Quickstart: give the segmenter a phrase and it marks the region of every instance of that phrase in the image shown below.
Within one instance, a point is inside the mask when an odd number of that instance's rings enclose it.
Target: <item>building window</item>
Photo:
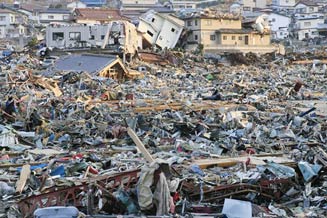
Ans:
[[[313,7],[309,7],[309,12],[313,12],[314,10],[314,8]]]
[[[48,15],[48,19],[54,19],[54,16],[52,15]]]
[[[242,36],[240,36],[237,38],[241,41],[242,40]]]
[[[70,19],[69,18],[69,16],[67,15],[63,15],[63,19],[66,20]]]
[[[149,35],[152,37],[153,37],[153,33],[148,30],[147,33]]]
[[[187,21],[187,26],[192,26],[192,21]]]
[[[81,33],[79,32],[70,32],[69,35],[69,40],[72,40],[81,41]]]
[[[138,4],[138,1],[135,1],[135,4]]]
[[[306,27],[311,26],[311,22],[304,22],[304,26]]]
[[[251,11],[251,8],[249,7],[243,7],[243,11]]]
[[[286,0],[286,3],[289,3],[289,0]]]
[[[211,41],[215,41],[216,40],[216,36],[214,35],[210,35],[210,39]]]
[[[106,35],[101,35],[101,40],[104,40],[105,36]]]
[[[62,32],[53,32],[52,37],[53,40],[63,40],[64,36],[64,33]]]
[[[192,8],[192,6],[186,6],[186,8]]]
[[[196,19],[195,21],[195,26],[199,25],[198,24],[198,21]]]
[[[0,16],[0,21],[5,21],[6,20],[6,16]]]
[[[89,39],[92,40],[96,39],[95,38],[95,35],[91,35]]]
[[[232,36],[232,40],[235,40],[237,38],[234,36]]]
[[[227,36],[223,36],[223,40],[227,40]]]
[[[213,24],[212,23],[212,21],[210,20],[206,20],[206,24],[209,25]]]
[[[277,20],[274,18],[272,18],[271,22],[275,22]]]
[[[196,40],[198,40],[198,35],[194,35],[194,40],[198,41]]]

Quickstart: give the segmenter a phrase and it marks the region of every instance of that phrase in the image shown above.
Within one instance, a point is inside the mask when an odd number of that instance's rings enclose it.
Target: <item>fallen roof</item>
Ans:
[[[81,54],[77,55],[72,55],[66,56],[60,59],[56,62],[54,66],[56,70],[65,71],[84,71],[90,73],[96,73],[98,72],[116,60],[118,58],[115,56],[105,56],[101,55],[85,54]]]

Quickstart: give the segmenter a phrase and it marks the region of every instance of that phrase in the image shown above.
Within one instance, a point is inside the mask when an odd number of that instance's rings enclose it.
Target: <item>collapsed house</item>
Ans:
[[[65,49],[69,49],[93,47],[100,47],[103,49],[109,49],[129,55],[134,55],[137,49],[138,42],[137,41],[137,34],[135,26],[127,21],[113,21],[107,24],[97,25],[71,24],[72,25],[49,25],[46,30],[46,43],[48,47],[51,47]]]
[[[151,10],[139,17],[139,24],[137,29],[141,35],[142,39],[142,48],[153,47],[153,46],[157,47],[161,49],[170,49],[175,47],[182,33],[184,26],[183,21],[171,15],[163,15],[157,12]]]
[[[119,57],[113,56],[97,55],[89,54],[83,54],[79,55],[69,55],[64,57],[60,59],[54,64],[53,69],[54,71],[77,72],[86,72],[94,76],[108,77],[113,79],[122,80],[127,77],[128,71],[122,62]]]

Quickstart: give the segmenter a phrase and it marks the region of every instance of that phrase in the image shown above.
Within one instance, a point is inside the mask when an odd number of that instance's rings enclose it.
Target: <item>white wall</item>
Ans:
[[[277,31],[281,28],[283,27],[287,27],[288,28],[290,24],[291,20],[291,18],[283,16],[276,14],[272,13],[268,15],[268,20],[272,31]]]
[[[318,11],[318,7],[310,6],[305,5],[301,3],[300,3],[296,5],[295,8],[295,12],[298,13],[317,13]]]
[[[175,47],[176,44],[183,29],[180,26],[176,25],[173,23],[166,20],[163,25],[161,29],[160,33],[156,42],[156,44],[162,48],[171,48]]]
[[[320,24],[324,23],[324,19],[320,18],[316,18],[318,19],[305,19],[297,20],[296,23],[296,27],[299,29],[304,29],[317,28],[318,26],[318,24]]]
[[[0,13],[0,25],[4,25],[8,26],[15,23],[16,22],[16,18],[15,14],[11,13]]]
[[[67,4],[67,8],[73,10],[75,10],[75,8],[86,8],[87,7],[86,4],[82,3],[84,2],[76,1],[78,2],[74,2]]]
[[[176,21],[176,23],[169,19],[169,18],[161,16],[157,14],[151,13],[147,13],[149,14],[145,14],[140,18],[140,22],[138,27],[138,31],[142,32],[145,39],[152,44],[155,44],[163,49],[164,48],[173,48],[176,44],[183,29],[183,26],[178,24]],[[153,34],[148,34],[151,33]]]
[[[0,38],[5,38],[6,36],[6,27],[4,26],[0,26]]]
[[[274,5],[286,7],[291,7],[295,6],[296,2],[295,0],[272,0],[272,4]]]
[[[45,21],[65,21],[69,18],[69,14],[65,14],[53,13],[41,13],[40,12],[39,17],[40,22]]]

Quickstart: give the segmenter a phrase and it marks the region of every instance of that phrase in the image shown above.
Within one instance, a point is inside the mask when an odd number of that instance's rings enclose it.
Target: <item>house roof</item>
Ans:
[[[44,7],[34,4],[24,3],[20,5],[19,8],[26,11],[32,12],[38,10],[44,10]]]
[[[112,63],[118,59],[116,56],[105,56],[101,55],[85,54],[81,54],[77,55],[71,55],[60,58],[55,64],[54,67],[56,70],[67,71],[84,71],[90,73],[97,73],[101,71],[104,68]]]
[[[0,9],[0,13],[15,13],[13,11],[6,9]]]
[[[88,6],[101,6],[106,4],[106,0],[81,0],[81,2],[82,2]]]
[[[307,6],[317,6],[319,5],[315,2],[302,0],[298,2],[297,2],[295,6],[297,6],[299,4],[303,4]]]
[[[40,13],[44,13],[59,14],[70,14],[71,12],[69,10],[63,9],[49,8],[45,10],[40,12]]]
[[[129,19],[121,15],[120,11],[115,9],[106,9],[98,8],[100,9],[90,8],[76,8],[75,11],[75,19],[86,20],[106,21],[114,20]]]

